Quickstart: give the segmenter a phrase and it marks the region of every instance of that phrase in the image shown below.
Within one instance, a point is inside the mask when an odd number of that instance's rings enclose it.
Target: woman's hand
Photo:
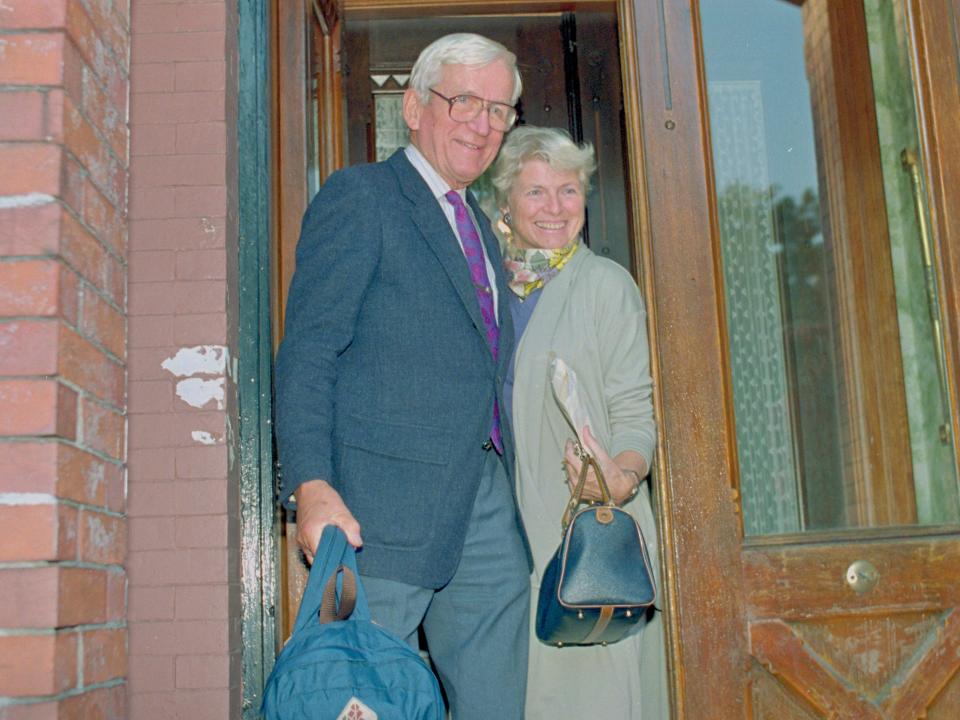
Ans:
[[[603,447],[593,436],[588,426],[584,426],[582,432],[585,448],[595,459],[601,470],[614,503],[621,505],[634,496],[641,480],[646,475],[646,464],[642,456],[634,451],[625,451],[612,459]],[[572,495],[578,482],[583,461],[576,454],[574,440],[567,439],[563,461],[569,489]],[[600,488],[593,468],[589,468],[582,496],[584,500],[599,502],[602,498]]]

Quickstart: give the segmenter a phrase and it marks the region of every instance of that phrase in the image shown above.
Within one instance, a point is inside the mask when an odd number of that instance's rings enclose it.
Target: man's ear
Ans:
[[[408,88],[404,93],[402,106],[404,119],[408,127],[412,131],[417,131],[419,128],[421,114],[423,111],[423,105],[418,92],[412,88]]]

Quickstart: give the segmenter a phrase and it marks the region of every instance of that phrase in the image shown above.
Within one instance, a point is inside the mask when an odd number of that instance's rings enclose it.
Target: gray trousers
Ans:
[[[430,654],[448,698],[453,720],[519,720],[523,717],[528,661],[530,583],[524,547],[516,526],[514,505],[508,479],[501,460],[494,451],[488,451],[458,570],[448,584],[437,591],[386,579],[362,576],[373,620],[417,648],[417,628],[422,625]]]

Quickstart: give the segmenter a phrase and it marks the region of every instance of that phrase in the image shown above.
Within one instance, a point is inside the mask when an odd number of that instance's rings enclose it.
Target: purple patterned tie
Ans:
[[[499,329],[497,325],[492,293],[486,269],[484,252],[478,232],[459,193],[454,189],[444,195],[454,208],[457,231],[460,237],[481,312],[489,346],[494,360],[498,358],[499,340]],[[490,439],[497,452],[502,454],[503,450],[498,403],[494,398],[493,421],[490,434]]]

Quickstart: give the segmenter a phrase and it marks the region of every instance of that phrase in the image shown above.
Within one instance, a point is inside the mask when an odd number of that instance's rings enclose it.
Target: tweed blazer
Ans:
[[[499,296],[500,347],[497,361],[492,357],[467,263],[455,234],[428,186],[401,149],[385,162],[348,168],[330,176],[304,215],[285,319],[285,331],[276,362],[276,434],[281,465],[280,498],[284,503],[302,482],[323,478],[335,488],[360,523],[365,545],[357,557],[361,573],[436,589],[447,582],[457,566],[485,457],[495,395],[503,405],[502,383],[513,347],[513,330],[499,248],[473,195],[467,194],[494,270]],[[513,472],[513,448],[509,422],[503,417],[505,464]]]

